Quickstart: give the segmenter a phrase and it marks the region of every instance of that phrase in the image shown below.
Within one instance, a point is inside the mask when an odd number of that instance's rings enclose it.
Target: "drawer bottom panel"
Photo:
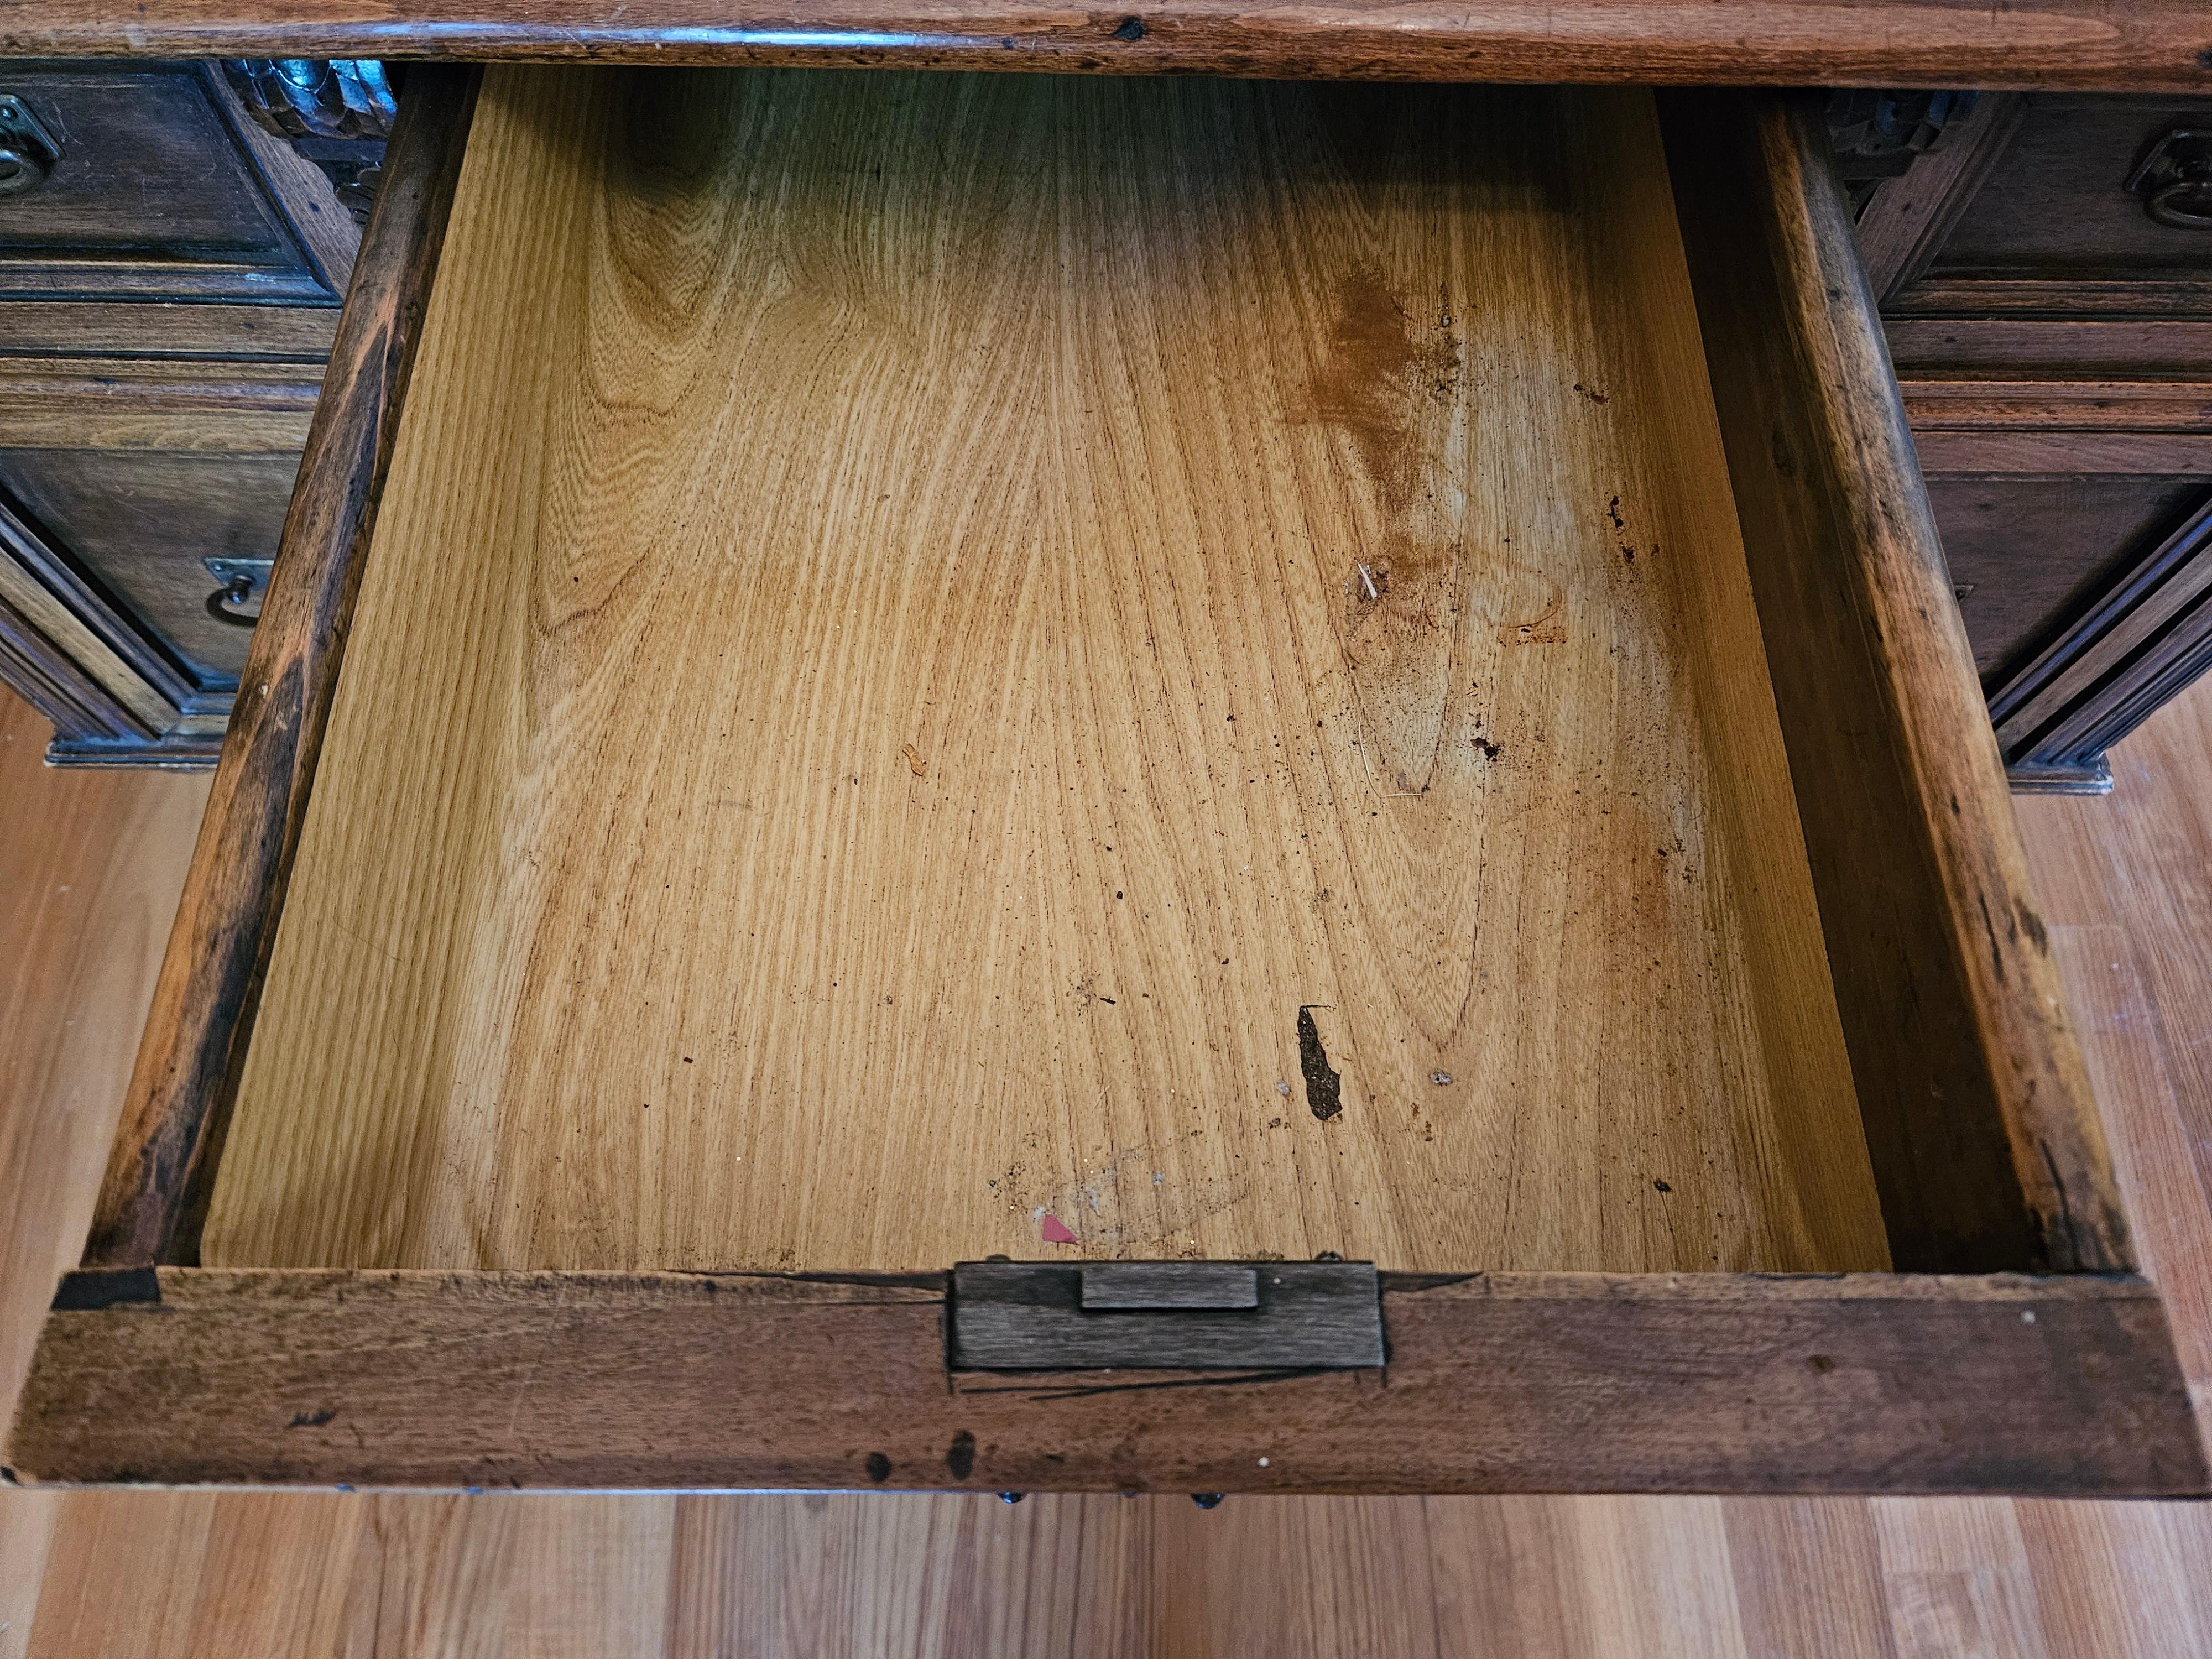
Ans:
[[[1645,93],[837,74],[507,70],[488,75],[204,1247],[210,1263],[306,1267],[930,1269],[988,1255],[1367,1257],[1389,1268],[1858,1269],[1888,1264],[1651,101]]]

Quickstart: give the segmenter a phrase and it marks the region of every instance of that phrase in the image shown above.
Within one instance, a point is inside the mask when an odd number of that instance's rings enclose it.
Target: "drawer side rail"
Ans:
[[[2125,1271],[2135,1267],[2083,1058],[2070,1027],[2046,929],[2035,908],[2007,781],[1937,537],[1884,337],[1816,106],[1798,96],[1706,93],[1662,97],[1662,123],[1715,401],[1852,1070],[1894,1266],[1908,1272]]]
[[[129,1090],[86,1252],[87,1265],[134,1266],[194,1258],[312,786],[474,107],[479,70],[441,66],[414,74],[341,319],[259,623],[256,628]]]

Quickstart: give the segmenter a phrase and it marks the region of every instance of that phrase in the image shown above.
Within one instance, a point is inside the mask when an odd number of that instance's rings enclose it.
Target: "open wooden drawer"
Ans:
[[[2207,1473],[2157,1295],[2136,1275],[1869,301],[1814,125],[1765,96],[836,72],[513,69],[417,73],[353,292],[86,1261],[61,1287],[13,1437],[10,1468],[36,1480],[1238,1490],[2203,1492]]]

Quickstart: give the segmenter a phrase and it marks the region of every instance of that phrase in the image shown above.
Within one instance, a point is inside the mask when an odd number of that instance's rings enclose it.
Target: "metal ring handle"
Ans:
[[[0,197],[22,194],[37,187],[48,175],[48,167],[44,159],[33,152],[11,146],[0,146]]]
[[[2174,228],[2212,230],[2212,175],[2176,179],[2154,191],[2148,198],[2146,210],[2157,222]]]
[[[233,625],[252,628],[260,615],[259,597],[254,592],[252,582],[247,575],[240,574],[209,596],[205,603],[208,612],[215,620]],[[253,608],[250,611],[234,607],[242,607],[251,602]]]

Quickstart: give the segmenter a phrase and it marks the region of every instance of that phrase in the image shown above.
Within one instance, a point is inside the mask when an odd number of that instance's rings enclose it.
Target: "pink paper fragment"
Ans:
[[[1048,1243],[1068,1244],[1078,1243],[1077,1237],[1056,1216],[1048,1212],[1042,1218],[1041,1231],[1042,1241]]]

